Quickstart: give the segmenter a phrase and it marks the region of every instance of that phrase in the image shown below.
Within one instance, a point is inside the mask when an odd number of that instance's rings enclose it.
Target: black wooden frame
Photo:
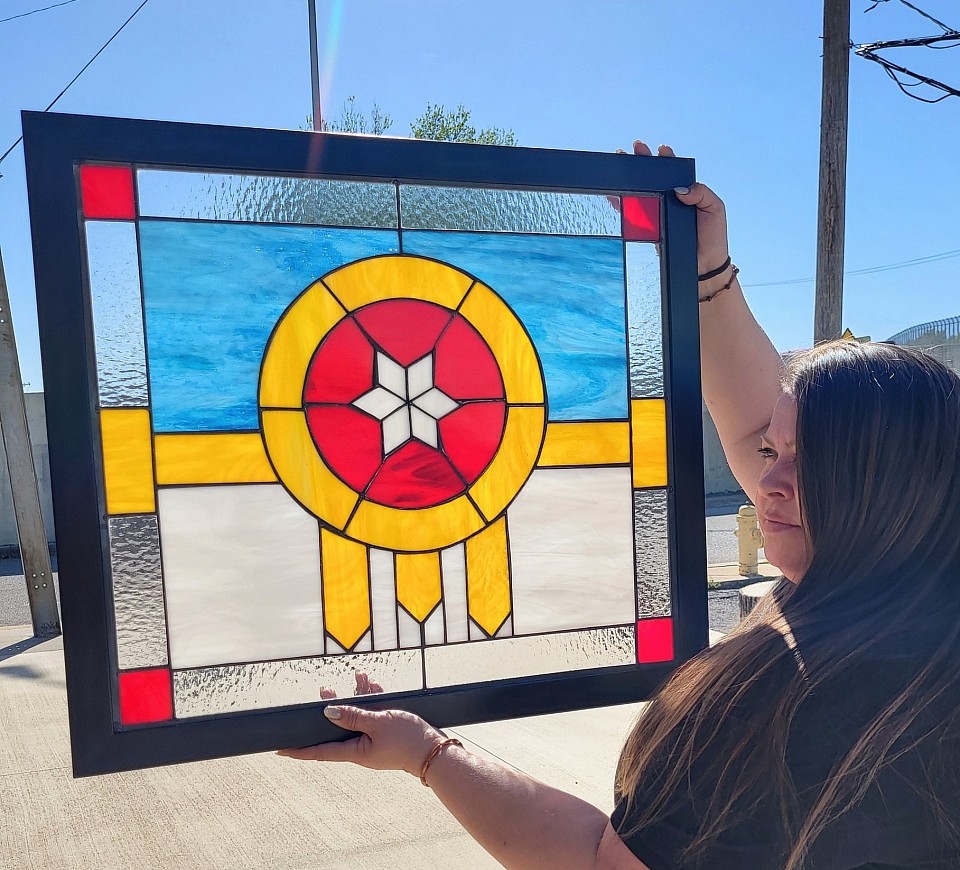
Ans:
[[[669,192],[695,180],[693,160],[479,145],[25,112],[23,124],[54,502],[74,775],[81,776],[247,753],[342,738],[345,734],[322,716],[324,703],[169,723],[120,731],[114,729],[115,678],[111,652],[112,619],[107,588],[109,560],[101,501],[98,402],[92,324],[84,289],[81,229],[78,214],[76,173],[79,162],[96,162],[347,179],[437,183],[592,193],[658,193],[662,195],[664,382],[667,410],[670,534],[675,661],[616,667],[548,677],[531,677],[389,696],[389,704],[413,711],[441,727],[637,701],[647,697],[675,667],[707,645],[706,567],[703,512],[703,471],[694,213]],[[350,700],[357,705],[384,703],[380,698]]]

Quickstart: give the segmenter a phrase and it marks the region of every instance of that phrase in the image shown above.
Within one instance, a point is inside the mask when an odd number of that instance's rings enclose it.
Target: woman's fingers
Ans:
[[[641,140],[634,140],[633,147],[633,153],[638,156],[652,156],[651,148]],[[674,150],[669,145],[659,145],[657,151],[657,155],[661,157],[676,157]],[[618,149],[618,153],[624,153],[622,150]]]
[[[340,742],[333,742],[300,748],[284,749],[277,751],[276,755],[301,760],[344,762],[357,762],[359,757],[359,743],[362,738],[359,737]]]
[[[699,182],[695,182],[683,193],[681,188],[675,189],[675,193],[680,201],[687,205],[696,206],[698,210],[712,214],[723,214],[724,210],[723,203],[714,191],[707,186]]]
[[[728,255],[727,225],[724,204],[714,191],[702,183],[696,182],[685,188],[676,188],[674,192],[680,202],[696,208],[698,246],[697,244],[698,271],[702,274],[715,269],[724,263]],[[707,293],[715,287],[700,284],[700,292]],[[722,286],[722,278],[718,285]]]
[[[330,705],[323,710],[326,717],[340,728],[361,733],[342,742],[333,742],[302,748],[281,750],[278,754],[294,759],[325,761],[350,761],[369,768],[403,770],[413,773],[419,770],[431,748],[443,735],[419,717],[407,712],[398,710],[374,711],[348,705]]]

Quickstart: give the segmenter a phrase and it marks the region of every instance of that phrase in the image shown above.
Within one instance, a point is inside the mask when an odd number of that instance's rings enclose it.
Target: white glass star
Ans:
[[[405,368],[382,352],[376,352],[376,383],[372,389],[355,400],[352,404],[365,413],[379,420],[381,424],[384,454],[388,455],[413,438],[435,448],[439,446],[438,421],[459,407],[459,403],[434,385],[433,357],[429,354]]]

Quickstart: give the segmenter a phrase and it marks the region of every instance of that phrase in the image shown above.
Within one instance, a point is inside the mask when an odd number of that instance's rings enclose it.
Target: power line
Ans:
[[[958,249],[898,262],[844,272],[845,277],[877,273],[901,269],[954,258],[960,257],[960,249]],[[743,284],[744,288],[754,288],[793,285],[815,282],[815,277],[801,278],[770,282]]]
[[[906,0],[898,1],[940,27],[944,32],[937,36],[894,40],[861,45],[854,47],[855,53],[859,56],[879,64],[905,95],[922,102],[930,104],[938,103],[950,96],[960,96],[960,90],[944,83],[913,71],[894,63],[876,52],[883,49],[922,46],[932,49],[940,50],[958,47],[960,43],[960,31],[947,25]],[[924,85],[943,93],[937,98],[928,98],[908,90]],[[889,2],[889,0],[875,0],[866,12],[874,11],[881,2]],[[906,81],[899,76],[909,76],[914,81]],[[940,42],[948,42],[948,45],[935,45]]]
[[[149,0],[144,0],[104,44],[100,48],[43,111],[47,112],[62,98],[67,91],[93,63],[100,55],[127,26],[145,6]],[[7,157],[22,140],[22,134],[0,157],[0,165]]]
[[[0,19],[0,24],[46,11],[76,2],[76,0],[65,0],[63,2],[11,16],[7,18]]]
[[[957,32],[945,24],[906,0],[898,0],[904,5],[941,27],[946,32]],[[874,0],[873,5],[864,12],[872,11],[883,2],[888,2],[888,0]]]

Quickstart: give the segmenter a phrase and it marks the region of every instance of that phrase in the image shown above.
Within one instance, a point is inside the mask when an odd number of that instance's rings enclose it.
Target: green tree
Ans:
[[[496,127],[492,127],[478,130],[471,122],[471,112],[461,104],[455,109],[447,111],[443,105],[428,104],[424,113],[411,123],[411,132],[414,138],[442,141],[513,146],[517,144],[514,132]]]
[[[383,135],[394,125],[391,117],[383,113],[378,104],[374,103],[369,115],[369,120],[363,112],[357,109],[355,95],[351,95],[345,101],[341,108],[339,119],[331,121],[326,119],[321,119],[321,130],[325,132],[342,132],[375,135]],[[313,129],[313,115],[307,115],[305,129]]]
[[[410,124],[412,138],[440,141],[513,146],[517,144],[516,137],[513,131],[495,127],[478,129],[471,122],[471,112],[461,104],[449,111],[441,104],[428,104],[426,110]],[[357,108],[355,96],[351,95],[346,99],[336,120],[322,120],[321,127],[322,131],[355,133],[373,135],[384,135],[393,125],[393,119],[382,111],[378,104],[374,103],[368,115]],[[312,129],[312,116],[307,116],[306,129]]]

